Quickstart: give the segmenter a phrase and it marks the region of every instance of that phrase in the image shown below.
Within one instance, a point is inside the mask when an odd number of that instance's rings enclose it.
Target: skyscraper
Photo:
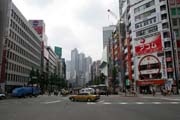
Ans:
[[[109,44],[109,40],[111,39],[112,35],[112,33],[116,27],[115,25],[109,25],[111,26],[103,27],[103,49],[106,45],[108,48]]]

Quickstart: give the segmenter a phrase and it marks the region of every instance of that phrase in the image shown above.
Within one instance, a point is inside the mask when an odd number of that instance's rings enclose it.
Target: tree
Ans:
[[[113,91],[115,94],[115,87],[118,83],[118,82],[117,78],[116,80],[117,74],[118,73],[116,67],[113,67],[112,72],[112,79],[113,77],[112,82]]]

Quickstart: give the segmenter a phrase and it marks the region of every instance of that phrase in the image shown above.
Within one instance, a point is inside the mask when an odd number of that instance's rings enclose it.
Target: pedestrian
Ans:
[[[155,85],[152,89],[153,96],[155,96],[156,92]]]

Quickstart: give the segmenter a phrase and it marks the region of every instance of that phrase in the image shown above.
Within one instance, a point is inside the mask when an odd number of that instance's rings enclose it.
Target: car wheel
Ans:
[[[72,99],[70,100],[74,102],[76,100],[74,98],[70,98]]]
[[[88,97],[87,102],[91,102],[91,99],[89,98]]]

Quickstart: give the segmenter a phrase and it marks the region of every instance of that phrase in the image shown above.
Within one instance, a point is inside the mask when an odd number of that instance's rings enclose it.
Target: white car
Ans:
[[[2,93],[0,93],[0,99],[5,99],[6,97],[6,95]]]
[[[89,93],[94,94],[95,93],[95,89],[91,88],[84,88],[82,89],[78,92],[83,93]]]

